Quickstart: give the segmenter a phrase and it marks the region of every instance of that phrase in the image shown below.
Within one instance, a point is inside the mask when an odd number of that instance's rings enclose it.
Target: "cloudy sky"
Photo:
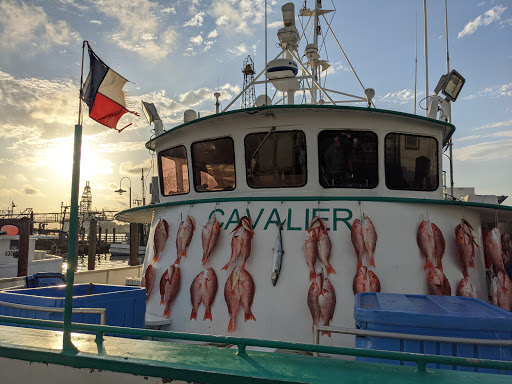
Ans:
[[[184,110],[192,108],[204,115],[214,112],[214,91],[220,91],[223,107],[241,88],[243,79],[241,69],[243,60],[250,53],[258,73],[264,66],[264,0],[190,0],[186,1],[114,0],[68,0],[36,1],[0,0],[0,210],[7,209],[12,199],[19,208],[33,207],[36,211],[58,211],[61,201],[69,205],[73,134],[77,116],[82,40],[88,40],[99,57],[131,82],[125,87],[134,109],[140,112],[140,99],[155,103],[167,129],[179,124]],[[474,186],[479,194],[512,194],[512,3],[505,0],[448,0],[450,62],[467,80],[460,97],[453,106],[453,122],[457,128],[454,139],[455,184],[461,187]],[[418,32],[418,101],[425,97],[422,9],[422,0],[367,0],[363,2],[336,0],[332,27],[365,86],[376,89],[375,105],[380,108],[413,113],[416,28]],[[122,209],[128,205],[128,197],[115,194],[121,177],[131,177],[134,197],[141,197],[140,169],[148,176],[153,174],[154,158],[143,146],[152,134],[144,118],[126,114],[119,124],[134,124],[120,134],[96,123],[87,117],[86,107],[82,153],[81,191],[87,179],[92,186],[93,206],[99,209]],[[431,92],[446,69],[445,57],[444,0],[428,0],[429,70],[429,88]],[[329,87],[360,95],[360,87],[330,36],[325,40],[331,65],[327,78]],[[269,57],[277,54],[275,32],[282,26],[280,8],[286,1],[269,1]],[[324,8],[333,9],[333,1],[323,0]],[[297,11],[304,2],[295,2]]]

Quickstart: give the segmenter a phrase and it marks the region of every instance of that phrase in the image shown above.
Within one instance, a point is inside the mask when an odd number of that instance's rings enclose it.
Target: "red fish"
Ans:
[[[364,256],[364,242],[361,223],[359,219],[355,219],[352,225],[351,234],[351,240],[358,259],[357,264],[358,272],[362,265],[362,261]]]
[[[318,301],[320,308],[321,313],[324,326],[328,326],[332,320],[336,304],[336,297],[334,289],[328,277],[324,277],[322,283],[322,289],[320,295],[319,293]],[[322,335],[327,334],[330,338],[330,332],[322,332]]]
[[[377,238],[377,234],[374,226],[370,218],[363,213],[363,216],[361,224],[365,248],[367,256],[368,265],[375,267],[374,255],[376,247]]]
[[[370,284],[367,276],[367,272],[368,268],[365,266],[361,266],[358,270],[354,278],[353,285],[353,290],[354,294],[364,292],[369,292],[370,290]]]
[[[202,238],[203,252],[202,265],[205,266],[208,258],[216,247],[220,233],[220,223],[216,220],[215,213],[207,223],[204,227],[202,233]]]
[[[171,306],[177,295],[180,289],[181,275],[179,267],[177,265],[173,265],[167,270],[169,271],[167,280],[165,286],[165,294],[164,296],[165,308],[163,316],[169,318],[171,315]]]
[[[308,232],[314,230],[318,228],[325,230],[327,230],[327,225],[326,221],[322,218],[318,216],[315,216],[312,220],[310,226],[308,230],[307,229]]]
[[[242,233],[241,256],[242,254],[242,268],[245,269],[245,266],[246,262],[250,255],[251,251],[252,237],[252,233],[246,230],[245,229]]]
[[[512,239],[510,235],[508,234],[502,234],[501,239],[503,254],[503,258],[504,264],[507,264],[512,261]]]
[[[475,287],[473,285],[470,281],[469,278],[462,278],[457,288],[456,294],[457,296],[473,298],[478,298]]]
[[[164,248],[169,235],[169,226],[166,220],[160,219],[155,229],[153,246],[154,250],[154,254],[152,262],[157,261],[160,255]]]
[[[493,304],[499,307],[508,311],[512,311],[512,282],[505,273],[499,271],[492,281],[492,294]]]
[[[191,216],[187,216],[185,220],[181,222],[180,226],[179,226],[176,238],[177,256],[175,263],[179,265],[181,257],[186,257],[187,253],[186,250],[191,241],[195,227],[195,221]]]
[[[307,303],[312,317],[313,323],[313,328],[315,324],[316,325],[320,325],[322,317],[318,298],[321,292],[323,279],[322,274],[316,274],[316,276],[313,280],[308,291]]]
[[[316,231],[311,231],[306,233],[306,237],[305,242],[303,246],[303,250],[305,254],[307,264],[310,271],[309,280],[313,280],[316,276],[315,265],[317,257],[317,238]]]
[[[370,290],[370,292],[380,292],[381,290],[381,286],[380,281],[376,274],[371,270],[368,270],[368,278]]]
[[[251,311],[251,308],[253,301],[255,291],[255,287],[254,282],[251,275],[243,267],[240,272],[239,284],[239,289],[241,302],[245,312],[244,321],[247,322],[247,320],[256,320],[254,316]]]
[[[335,272],[334,268],[329,264],[329,262],[331,255],[331,250],[332,246],[327,230],[320,228],[318,232],[318,239],[317,243],[318,251],[318,256],[325,266],[326,271],[327,275]]]
[[[204,271],[202,271],[194,278],[190,287],[190,295],[192,307],[191,315],[190,316],[190,320],[194,319],[197,320],[197,311],[202,301],[202,290],[204,278]]]
[[[152,292],[155,280],[155,271],[151,264],[150,263],[146,269],[143,279],[141,283],[141,286],[145,287],[147,292],[146,305],[149,300],[151,293]]]
[[[469,223],[463,218],[460,225],[459,223],[455,228],[455,232],[457,253],[462,267],[463,276],[468,278],[468,268],[474,268],[473,258],[474,256],[474,246],[476,243],[472,234],[473,229]]]
[[[451,296],[451,288],[450,284],[448,280],[442,271],[438,268],[432,268],[434,269],[429,269],[427,278],[428,294],[431,295],[440,295]]]
[[[484,251],[487,261],[490,265],[488,266],[494,265],[495,273],[501,271],[505,273],[505,271],[502,254],[503,254],[502,243],[501,239],[502,237],[499,229],[495,227],[485,235],[484,240]]]
[[[240,293],[239,286],[238,282],[240,277],[240,270],[237,266],[231,273],[225,284],[224,291],[224,297],[228,308],[228,312],[230,316],[230,319],[228,327],[228,332],[232,332],[235,330],[236,318],[239,311],[240,305]]]
[[[446,242],[442,233],[440,229],[433,223],[431,223],[432,231],[433,231],[435,248],[434,249],[435,253],[436,267],[443,271],[442,265],[442,261],[441,261],[443,257],[445,252]]]
[[[417,243],[419,248],[422,255],[426,260],[424,267],[424,270],[426,270],[435,268],[434,263],[434,259],[436,254],[435,249],[435,242],[434,233],[430,221],[422,220],[418,228],[417,235]]]
[[[165,287],[167,280],[168,274],[168,270],[166,269],[164,273],[162,275],[160,281],[160,287],[161,301],[161,305],[164,304],[165,291]]]
[[[239,228],[234,234],[232,238],[231,245],[231,257],[229,261],[222,269],[222,270],[226,270],[230,267],[232,263],[236,262],[238,256],[241,252],[243,239],[242,238],[243,229]]]
[[[208,319],[212,321],[211,307],[215,299],[218,287],[218,283],[216,273],[211,267],[206,270],[202,284],[202,302],[205,307],[205,313],[203,319],[204,320]]]

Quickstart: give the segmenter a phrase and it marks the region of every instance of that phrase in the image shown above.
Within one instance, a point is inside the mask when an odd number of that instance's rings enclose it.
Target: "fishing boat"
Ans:
[[[456,129],[450,119],[450,107],[464,81],[456,71],[446,75],[435,95],[430,97],[428,117],[374,108],[374,90],[365,87],[362,96],[350,95],[351,101],[363,103],[363,107],[341,105],[337,98],[348,94],[324,88],[317,79],[329,64],[319,56],[318,35],[306,48],[303,60],[298,52],[300,34],[295,26],[295,7],[290,3],[282,7],[284,27],[277,32],[282,53],[268,64],[273,74],[262,80],[254,79],[255,85],[272,84],[282,98],[263,95],[249,108],[229,110],[238,97],[221,112],[217,98],[217,113],[199,118],[191,109],[185,113],[184,123],[165,131],[155,110],[144,103],[149,122],[154,122],[156,135],[145,146],[156,154],[159,177],[159,203],[125,210],[116,215],[117,220],[151,225],[145,256],[143,284],[147,290],[146,316],[159,330],[141,330],[73,324],[72,331],[92,331],[97,335],[76,335],[60,348],[41,349],[28,335],[23,348],[11,346],[26,330],[15,331],[0,347],[0,367],[6,372],[8,352],[16,354],[17,370],[26,370],[26,377],[41,367],[29,365],[31,361],[62,365],[62,381],[78,375],[94,380],[111,380],[119,374],[136,382],[166,382],[170,379],[199,382],[282,382],[321,383],[347,381],[418,382],[505,382],[510,377],[480,372],[484,369],[511,371],[510,354],[480,360],[471,355],[440,356],[434,352],[400,350],[396,352],[354,348],[354,334],[368,336],[364,329],[354,331],[356,294],[399,294],[400,300],[387,295],[386,302],[445,294],[464,317],[465,300],[494,300],[507,324],[506,297],[493,288],[506,292],[506,279],[493,257],[497,233],[511,233],[512,208],[495,203],[455,200],[443,192],[443,153]],[[309,18],[316,32],[320,17],[327,13],[317,0],[314,9],[301,9],[298,15]],[[335,356],[393,359],[406,364],[390,365],[340,360]],[[46,321],[7,318],[11,322],[49,327]],[[104,332],[152,338],[146,341],[103,336]],[[56,336],[54,331],[37,330],[36,339],[46,341]],[[309,95],[305,104],[294,103],[297,91]],[[449,316],[439,305],[431,305],[432,315]],[[467,338],[438,339],[442,342],[469,343]],[[492,329],[491,304],[486,304],[487,321]],[[427,368],[427,364],[450,366],[451,370]]]

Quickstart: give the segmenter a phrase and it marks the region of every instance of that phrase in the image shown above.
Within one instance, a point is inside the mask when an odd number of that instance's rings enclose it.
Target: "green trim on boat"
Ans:
[[[116,220],[122,214],[138,212],[179,205],[190,205],[210,203],[219,203],[243,201],[249,202],[264,201],[290,202],[297,201],[329,201],[382,202],[401,203],[458,206],[465,208],[482,208],[512,212],[512,206],[507,206],[483,203],[471,202],[465,202],[458,200],[423,199],[417,198],[387,197],[349,196],[248,196],[244,197],[234,197],[195,199],[174,201],[132,208],[118,212],[115,216]]]
[[[274,105],[272,106],[266,106],[241,109],[223,112],[202,117],[186,123],[181,124],[166,131],[160,135],[148,141],[145,145],[148,150],[155,150],[152,147],[152,143],[158,139],[172,132],[182,129],[186,126],[211,119],[239,113],[251,113],[268,110],[289,109],[325,109],[358,111],[371,112],[392,115],[401,116],[420,120],[438,124],[448,127],[450,130],[444,139],[443,144],[443,148],[447,143],[455,131],[455,126],[452,124],[438,120],[429,118],[422,116],[396,111],[381,109],[363,107],[347,106],[317,105]]]

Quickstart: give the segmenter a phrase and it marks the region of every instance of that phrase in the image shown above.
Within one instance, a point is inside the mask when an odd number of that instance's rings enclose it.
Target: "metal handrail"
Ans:
[[[37,311],[55,313],[64,313],[65,308],[53,307],[48,307],[36,306],[21,304],[5,302],[0,302],[0,306],[10,308]],[[106,308],[73,308],[71,313],[94,314],[100,314],[100,325],[106,325]]]
[[[328,332],[367,337],[373,337],[388,338],[419,341],[438,342],[447,343],[470,344],[477,345],[500,346],[512,346],[512,340],[480,339],[474,338],[450,337],[422,335],[388,332],[363,330],[328,326],[320,326],[314,325],[314,344],[319,345],[320,332]],[[318,352],[313,354],[318,357]]]
[[[236,354],[242,356],[246,355],[246,346],[252,346],[277,349],[283,349],[341,355],[394,360],[399,360],[415,362],[419,371],[425,372],[427,363],[505,370],[512,371],[512,362],[506,361],[437,355],[365,349],[352,348],[268,340],[245,338],[229,336],[220,336],[144,329],[140,329],[114,326],[77,323],[71,323],[69,331],[96,332],[96,342],[100,351],[103,341],[104,332],[114,335],[123,335],[156,338],[195,341],[204,343],[209,342],[237,345],[238,350]],[[64,322],[4,316],[0,316],[0,323],[24,324],[28,325],[62,329]],[[64,350],[63,354],[73,354],[77,352]]]

